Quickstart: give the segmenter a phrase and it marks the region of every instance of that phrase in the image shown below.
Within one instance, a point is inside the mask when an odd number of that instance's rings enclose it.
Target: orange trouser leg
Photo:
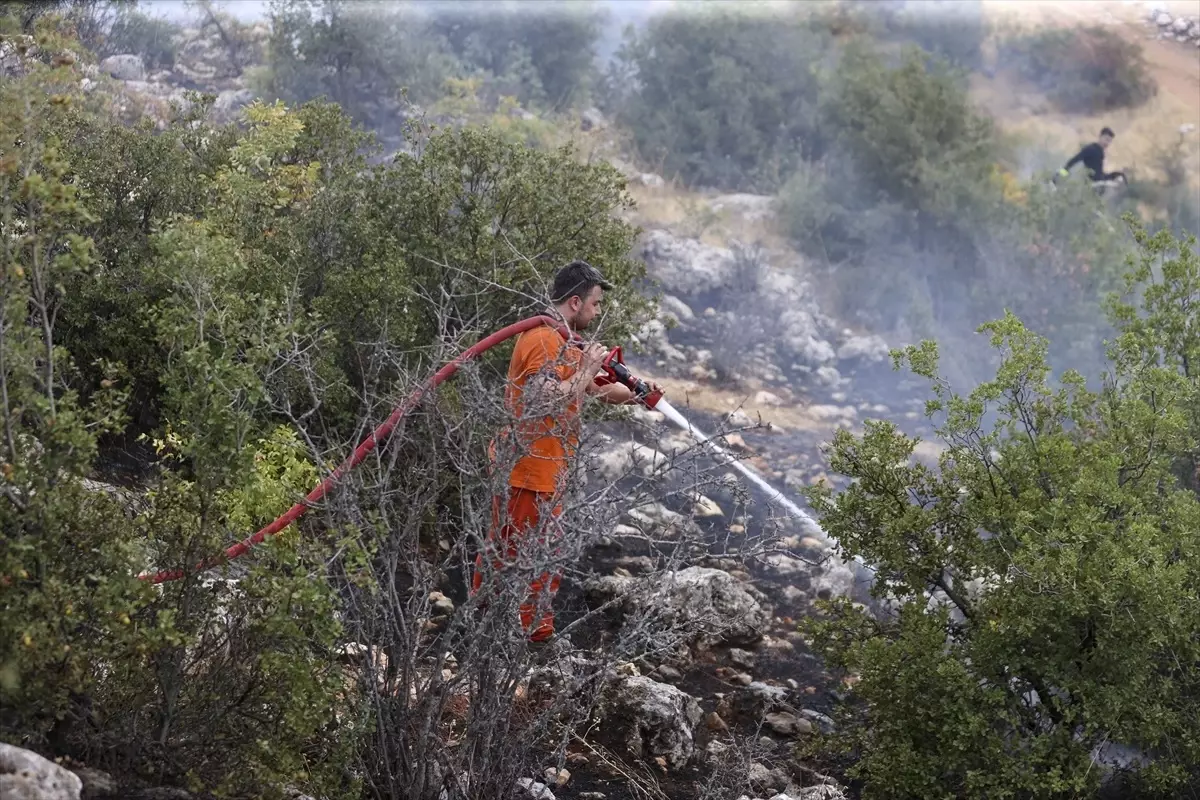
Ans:
[[[521,542],[532,532],[536,535],[541,530],[540,507],[551,501],[551,495],[515,487],[510,489],[507,501],[507,521],[502,519],[500,496],[493,500],[493,518],[488,537],[489,543],[496,555],[493,560],[493,569],[500,571],[516,560]],[[560,586],[560,575],[545,572],[531,581],[527,598],[520,607],[520,618],[523,629],[530,632],[530,638],[536,641],[549,638],[554,632],[553,610],[549,607]],[[476,558],[471,587],[472,594],[479,592],[482,587],[484,565],[482,552]],[[534,628],[534,620],[540,603],[544,606],[542,616]],[[555,518],[561,513],[561,507],[555,507],[551,513]]]

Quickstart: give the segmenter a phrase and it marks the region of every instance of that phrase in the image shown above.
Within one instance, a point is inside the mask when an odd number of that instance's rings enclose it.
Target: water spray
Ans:
[[[666,400],[659,400],[656,409],[674,424],[688,433],[699,443],[710,451],[718,462],[731,467],[760,489],[772,500],[777,503],[802,525],[807,533],[822,542],[826,542],[828,537],[813,518],[764,479],[751,468],[690,423],[685,417]]]
[[[671,422],[686,432],[709,451],[720,464],[732,467],[761,490],[772,500],[780,505],[805,528],[806,532],[823,542],[827,541],[828,537],[813,518],[769,483],[765,479],[702,431],[695,427],[669,401],[665,400],[660,390],[654,390],[651,384],[634,375],[623,362],[622,349],[619,345],[610,351],[601,365],[604,375],[596,380],[597,384],[621,383],[629,388],[640,403],[650,409],[659,411]]]

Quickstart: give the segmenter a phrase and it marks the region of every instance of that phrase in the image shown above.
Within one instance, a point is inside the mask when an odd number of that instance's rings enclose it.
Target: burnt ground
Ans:
[[[567,786],[553,789],[557,798],[575,798],[586,792],[603,792],[609,800],[633,800],[652,796],[680,800],[704,797],[704,787],[721,767],[705,749],[713,739],[731,745],[738,741],[753,745],[753,761],[788,772],[799,786],[816,783],[793,756],[796,741],[760,727],[762,708],[738,710],[754,692],[743,685],[746,677],[786,692],[786,705],[832,716],[842,697],[840,676],[829,674],[821,658],[805,645],[796,621],[812,614],[817,593],[808,570],[784,574],[766,564],[737,558],[736,550],[765,536],[804,535],[800,526],[789,521],[763,520],[767,498],[750,486],[751,499],[750,509],[738,509],[739,499],[726,490],[707,493],[725,512],[725,516],[695,520],[711,541],[710,554],[693,562],[699,565],[730,569],[765,595],[775,614],[765,642],[753,647],[753,664],[750,668],[732,662],[728,646],[699,653],[689,664],[676,665],[682,677],[668,681],[697,699],[705,716],[696,734],[696,756],[687,769],[670,772],[625,756],[623,768],[656,782],[660,794],[648,795],[594,759],[567,765],[573,777]],[[766,463],[804,453],[815,471],[821,470],[820,437],[807,431],[782,435],[764,430],[743,431],[748,450],[762,454]],[[654,555],[642,540],[620,539],[591,549],[579,569],[584,574],[609,575],[622,566],[635,576],[650,565],[639,558]],[[556,617],[562,627],[578,620],[590,609],[580,581],[567,578],[556,600]],[[606,632],[604,622],[593,621],[591,627],[572,631],[572,643],[585,650],[600,643]],[[688,418],[704,431],[715,431],[721,421],[717,416],[691,412]],[[740,512],[746,512],[745,535],[730,536],[727,527]],[[804,761],[804,766],[838,778],[834,765]],[[711,712],[718,712],[729,731],[713,731],[707,723]],[[629,428],[604,426],[617,437],[628,438]],[[621,754],[621,742],[601,742],[616,754]],[[804,508],[803,498],[783,488],[784,493]],[[795,553],[815,561],[820,555],[809,550]],[[667,508],[687,514],[688,509],[666,501]],[[733,785],[729,790],[750,791],[749,787]],[[776,792],[757,792],[767,798]]]
[[[743,685],[746,677],[784,692],[786,705],[797,711],[812,710],[831,717],[844,698],[842,676],[829,673],[822,659],[806,646],[796,623],[813,614],[817,596],[811,568],[782,573],[769,564],[739,558],[735,550],[768,537],[804,537],[804,529],[775,508],[767,520],[767,496],[739,476],[738,482],[750,500],[720,489],[705,491],[726,513],[720,517],[695,519],[709,542],[709,552],[691,563],[727,569],[754,586],[773,608],[773,621],[764,641],[753,648],[753,667],[732,663],[728,646],[714,648],[677,667],[681,677],[667,681],[658,673],[649,676],[677,686],[697,700],[705,716],[696,731],[696,755],[686,769],[672,772],[643,763],[623,752],[623,742],[597,741],[622,760],[621,768],[658,789],[650,794],[593,758],[569,762],[571,782],[552,791],[559,800],[574,798],[588,792],[602,792],[608,800],[735,798],[742,793],[770,798],[776,791],[755,791],[743,780],[750,760],[785,771],[799,787],[817,783],[809,769],[838,779],[856,797],[856,787],[842,775],[838,764],[798,760],[795,739],[779,736],[762,726],[762,704],[746,703],[754,692]],[[786,368],[765,388],[782,390],[802,408],[810,404],[853,405],[867,416],[886,416],[907,434],[929,436],[928,420],[917,414],[927,396],[925,385],[883,363],[844,371],[848,392],[818,386],[809,373]],[[839,489],[846,482],[829,473],[822,447],[834,428],[832,422],[825,431],[752,428],[738,431],[746,446],[741,455],[774,487],[806,510],[804,499],[784,483],[785,472],[807,484],[824,478]],[[650,567],[643,557],[655,555],[641,539],[618,539],[590,549],[576,575],[603,576],[623,567],[635,576]],[[565,578],[555,603],[559,628],[576,621],[589,610],[582,579]],[[716,773],[727,770],[706,749],[714,739],[731,747],[722,759],[740,760],[725,792],[713,786]],[[605,622],[595,620],[571,633],[572,643],[584,651],[599,644],[606,635]],[[633,439],[654,446],[646,431],[623,423],[602,423],[598,427],[617,441]],[[680,408],[692,424],[710,435],[722,427],[723,415],[690,408]],[[729,730],[711,730],[709,713],[717,711]],[[744,524],[744,534],[731,536],[728,527],[736,519]],[[793,555],[819,562],[818,552],[794,550]],[[865,601],[869,586],[857,585],[854,599]],[[686,515],[690,510],[669,501],[662,504]],[[660,436],[676,430],[667,422],[659,427]],[[752,753],[735,750],[749,746]]]

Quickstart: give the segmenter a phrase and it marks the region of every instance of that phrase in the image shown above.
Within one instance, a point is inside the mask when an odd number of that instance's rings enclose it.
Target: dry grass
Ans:
[[[697,238],[704,244],[723,248],[735,239],[744,242],[757,242],[770,249],[787,248],[786,240],[777,233],[770,219],[752,221],[735,212],[724,210],[718,213],[711,211],[710,202],[721,195],[710,193],[695,192],[671,183],[661,187],[644,186],[632,179],[628,191],[637,203],[632,221],[646,228],[662,228],[678,235]]]

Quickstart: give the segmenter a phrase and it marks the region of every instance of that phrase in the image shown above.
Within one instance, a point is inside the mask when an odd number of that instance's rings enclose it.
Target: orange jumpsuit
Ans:
[[[573,399],[561,413],[537,417],[525,413],[522,397],[525,384],[532,377],[545,370],[562,381],[569,379],[577,370],[581,353],[577,348],[569,347],[558,331],[548,326],[541,326],[522,333],[517,339],[509,366],[505,397],[506,405],[516,420],[515,425],[499,438],[506,444],[519,448],[520,456],[509,474],[507,498],[495,497],[487,548],[492,554],[492,569],[502,571],[516,560],[522,542],[531,536],[558,538],[562,533],[557,520],[562,511],[561,496],[570,458],[574,456],[579,436],[579,404]],[[520,606],[521,625],[533,641],[543,641],[554,635],[554,618],[550,603],[560,587],[560,574],[544,572],[531,580],[528,597]],[[480,590],[483,582],[484,562],[482,553],[477,556],[472,581],[472,595]],[[540,600],[545,606],[535,627],[534,620]],[[496,458],[498,443],[493,441],[492,454]],[[548,509],[550,518],[542,519]]]

